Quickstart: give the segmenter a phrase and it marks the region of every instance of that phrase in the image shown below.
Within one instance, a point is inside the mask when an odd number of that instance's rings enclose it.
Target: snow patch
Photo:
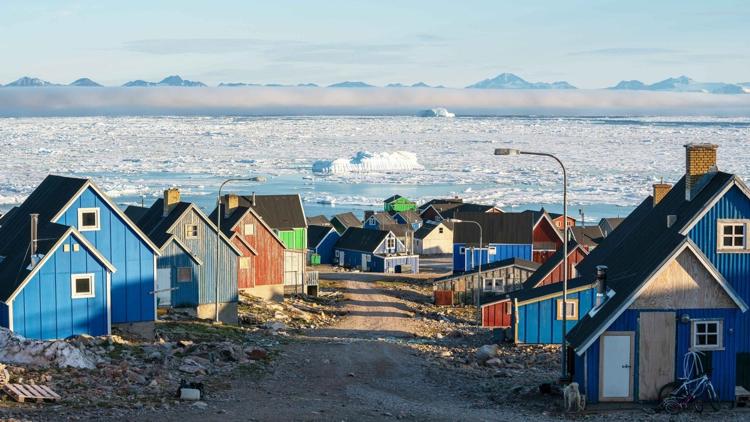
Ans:
[[[98,360],[94,355],[88,352],[82,347],[78,347],[64,340],[45,341],[25,339],[4,328],[0,328],[0,362],[15,364],[23,364],[38,367],[46,367],[55,366],[63,368],[68,367],[87,369],[94,369]]]
[[[328,174],[369,173],[379,173],[397,171],[421,170],[425,168],[418,162],[416,154],[410,152],[404,151],[374,153],[366,151],[359,151],[351,159],[341,158],[332,160],[320,160],[313,163],[312,170],[317,173]]]

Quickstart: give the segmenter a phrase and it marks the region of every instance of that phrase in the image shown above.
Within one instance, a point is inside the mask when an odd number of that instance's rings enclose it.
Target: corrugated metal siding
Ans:
[[[517,342],[529,344],[558,344],[562,342],[562,320],[557,320],[557,301],[562,300],[562,293],[558,296],[529,304],[519,305],[517,318],[518,334]],[[568,299],[578,300],[578,318],[581,319],[592,308],[595,298],[595,288],[568,294]],[[571,330],[576,324],[578,320],[567,320],[567,331]]]
[[[161,256],[157,257],[157,267],[161,269],[170,269],[171,275],[170,279],[172,288],[178,288],[171,292],[171,302],[172,306],[177,307],[194,306],[198,304],[198,282],[197,278],[200,273],[199,265],[191,258],[174,242],[170,242],[164,249]],[[180,282],[177,278],[177,267],[188,267],[192,269],[192,281],[188,282]]]
[[[419,256],[415,255],[411,256],[397,256],[385,257],[374,255],[371,264],[372,267],[370,271],[388,273],[395,272],[395,267],[398,265],[411,265],[411,273],[419,273]]]
[[[83,231],[82,234],[95,246],[97,250],[113,264],[117,270],[111,277],[111,291],[112,323],[151,321],[155,320],[155,300],[152,292],[155,288],[154,260],[155,255],[144,242],[114,211],[114,210],[90,188],[79,196],[57,222],[61,224],[78,227],[78,208],[96,207],[100,209],[100,231]]]
[[[307,244],[306,228],[296,228],[292,230],[288,230],[276,231],[279,237],[288,249],[299,250],[306,250]]]
[[[460,248],[466,245],[457,243],[453,245],[453,262],[455,271],[469,271],[478,267],[481,259],[482,265],[503,260],[510,258],[517,258],[521,259],[532,260],[532,245],[516,244],[498,244],[492,243],[488,245],[495,248],[495,254],[488,254],[488,248],[474,248],[473,253],[471,252],[471,248],[467,248],[466,253],[460,254]]]
[[[55,251],[53,255],[26,285],[13,301],[13,330],[24,337],[35,339],[57,339],[79,334],[104,335],[108,334],[107,287],[107,270],[81,244],[78,252],[74,252],[73,245],[79,243],[69,237],[65,242],[70,245],[70,252],[63,252],[62,246]],[[85,273],[94,273],[94,298],[72,298],[71,275]]]

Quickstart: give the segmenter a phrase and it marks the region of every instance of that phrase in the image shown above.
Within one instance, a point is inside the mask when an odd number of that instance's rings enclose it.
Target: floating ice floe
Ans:
[[[419,113],[419,117],[455,117],[454,113],[450,112],[445,108],[440,107],[436,108],[424,110]]]
[[[328,174],[367,173],[378,173],[395,171],[418,170],[425,169],[418,161],[416,154],[406,151],[384,152],[374,153],[366,151],[361,151],[356,153],[353,157],[349,159],[341,158],[333,160],[320,160],[313,163],[312,170],[317,173]]]

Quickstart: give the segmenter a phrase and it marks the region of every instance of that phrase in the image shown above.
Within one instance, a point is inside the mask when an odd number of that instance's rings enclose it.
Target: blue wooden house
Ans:
[[[218,298],[220,320],[227,323],[236,323],[238,319],[237,310],[238,295],[237,260],[244,253],[223,234],[217,236],[217,228],[198,207],[191,203],[180,201],[180,191],[174,188],[164,191],[164,197],[156,200],[150,208],[130,207],[125,212],[138,218],[136,224],[148,235],[156,246],[160,248],[161,254],[157,261],[157,269],[158,281],[156,293],[158,305],[164,307],[187,308],[199,318],[210,319],[215,318],[216,300],[216,269],[219,265]],[[219,242],[219,260],[217,265],[216,256],[217,242]]]
[[[146,335],[152,332],[156,313],[155,288],[155,267],[159,249],[91,180],[49,175],[12,214],[3,219],[0,235],[0,290],[3,302],[0,306],[0,323],[31,338],[59,338],[82,333],[96,335],[109,333],[111,324],[118,324],[118,328]],[[37,242],[31,242],[31,214],[36,214]],[[35,244],[38,256],[31,263],[30,252]],[[40,296],[41,292],[53,292]]]
[[[411,226],[412,230],[416,231],[423,225],[423,221],[418,212],[414,210],[404,211],[398,212],[392,215],[392,219],[399,224],[407,224]]]
[[[750,227],[750,190],[738,176],[718,171],[716,165],[716,145],[692,144],[686,146],[686,175],[667,193],[655,191],[653,197],[648,198],[616,228],[577,267],[582,276],[594,281],[597,271],[598,293],[594,308],[582,317],[566,339],[576,355],[569,369],[590,402],[654,400],[660,387],[682,375],[682,359],[688,350],[697,350],[704,354],[702,360],[721,399],[733,401],[736,386],[750,387],[750,316],[747,312],[750,295],[750,247],[747,234]]]
[[[340,236],[333,226],[326,226],[308,225],[308,253],[312,256],[317,255],[319,258],[317,264],[323,264],[332,265],[334,260],[334,248]]]
[[[357,268],[367,272],[377,272],[388,273],[401,271],[415,273],[419,273],[419,256],[409,254],[407,248],[392,232],[388,231],[349,227],[334,246],[334,261],[337,265],[349,268]]]
[[[391,215],[385,212],[378,212],[366,211],[365,214],[365,218],[362,227],[366,229],[385,230],[385,227],[398,223],[391,217]]]

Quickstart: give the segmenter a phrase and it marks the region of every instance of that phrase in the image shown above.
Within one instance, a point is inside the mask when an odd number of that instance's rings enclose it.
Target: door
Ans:
[[[369,254],[362,254],[361,257],[361,267],[363,272],[366,272],[370,270],[369,267]]]
[[[336,252],[338,264],[340,266],[344,266],[345,262],[345,260],[344,251],[337,250]]]
[[[172,268],[161,268],[157,270],[157,290],[156,294],[158,306],[171,306],[171,290],[172,285],[171,280]]]
[[[633,401],[633,372],[634,332],[605,332],[600,338],[600,366],[599,401]]]
[[[638,391],[640,400],[658,400],[658,390],[664,385],[675,379],[675,354],[676,332],[676,314],[672,312],[641,312],[639,318],[639,340],[638,351],[639,361],[638,365],[639,385]]]

